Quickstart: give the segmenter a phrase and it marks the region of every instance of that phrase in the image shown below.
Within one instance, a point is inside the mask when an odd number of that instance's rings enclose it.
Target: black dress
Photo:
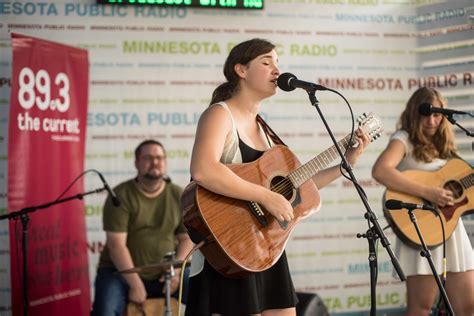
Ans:
[[[227,278],[215,270],[206,260],[202,271],[189,279],[188,301],[186,307],[186,316],[208,316],[213,313],[228,316],[239,316],[262,313],[264,310],[296,307],[297,297],[290,275],[285,251],[279,259],[270,269],[261,272],[252,274],[244,278],[236,279]],[[239,139],[239,146],[243,162],[250,162],[259,158],[264,153],[251,148]]]

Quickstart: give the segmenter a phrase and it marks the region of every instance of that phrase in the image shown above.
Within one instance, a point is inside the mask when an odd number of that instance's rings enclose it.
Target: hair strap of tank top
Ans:
[[[262,127],[265,133],[275,144],[287,146],[279,137],[270,127],[263,119],[260,115],[257,115],[257,121]]]

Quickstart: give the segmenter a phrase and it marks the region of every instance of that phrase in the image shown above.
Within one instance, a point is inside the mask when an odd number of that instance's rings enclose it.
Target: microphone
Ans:
[[[98,174],[106,190],[111,197],[112,201],[112,204],[116,207],[120,206],[121,202],[118,198],[115,193],[110,187],[101,173],[97,171]]]
[[[390,199],[385,202],[385,206],[387,209],[394,210],[406,208],[411,210],[416,209],[427,210],[431,211],[437,215],[435,216],[439,216],[437,211],[433,206],[425,204],[406,203],[398,200]]]
[[[288,92],[293,90],[297,88],[301,88],[307,91],[307,92],[311,92],[319,90],[328,90],[327,88],[321,85],[313,83],[300,80],[298,80],[296,76],[290,73],[283,73],[278,77],[277,82],[278,87],[283,90]]]
[[[449,116],[455,114],[469,114],[466,112],[457,110],[449,109],[444,108],[434,107],[429,103],[423,103],[419,106],[418,110],[419,114],[423,115],[424,116],[428,116],[434,113],[438,113]]]

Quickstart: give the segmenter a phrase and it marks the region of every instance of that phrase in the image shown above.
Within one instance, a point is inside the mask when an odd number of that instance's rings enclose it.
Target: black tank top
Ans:
[[[261,157],[263,155],[264,151],[260,151],[253,148],[249,146],[245,143],[239,138],[239,147],[241,154],[242,158],[242,162],[245,163],[254,161]]]

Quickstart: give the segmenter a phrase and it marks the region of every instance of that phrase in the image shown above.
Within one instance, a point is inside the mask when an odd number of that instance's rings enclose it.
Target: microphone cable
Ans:
[[[59,196],[55,201],[57,201],[66,194],[73,185],[82,177],[87,173],[92,172],[96,173],[98,175],[100,174],[98,170],[94,169],[87,169],[78,175],[64,191]]]
[[[339,92],[336,90],[330,88],[326,88],[327,90],[332,92],[338,95],[343,99],[347,106],[349,110],[352,124],[351,125],[351,131],[349,141],[349,145],[344,151],[344,156],[345,156],[350,147],[353,142],[355,135],[355,131],[354,114],[351,106],[349,102],[344,96],[344,95]],[[339,168],[342,175],[345,178],[354,184],[359,190],[363,195],[365,199],[368,199],[367,195],[365,191],[361,185],[357,182],[352,180],[352,178],[346,175],[344,172],[345,171],[343,167],[343,163],[342,159],[340,165],[339,163]]]
[[[207,240],[202,240],[192,248],[188,254],[183,261],[181,268],[180,278],[179,285],[178,306],[178,311],[177,315],[181,315],[181,304],[183,287],[184,273],[187,261],[188,261],[192,254],[200,248],[205,245],[206,241]]]

